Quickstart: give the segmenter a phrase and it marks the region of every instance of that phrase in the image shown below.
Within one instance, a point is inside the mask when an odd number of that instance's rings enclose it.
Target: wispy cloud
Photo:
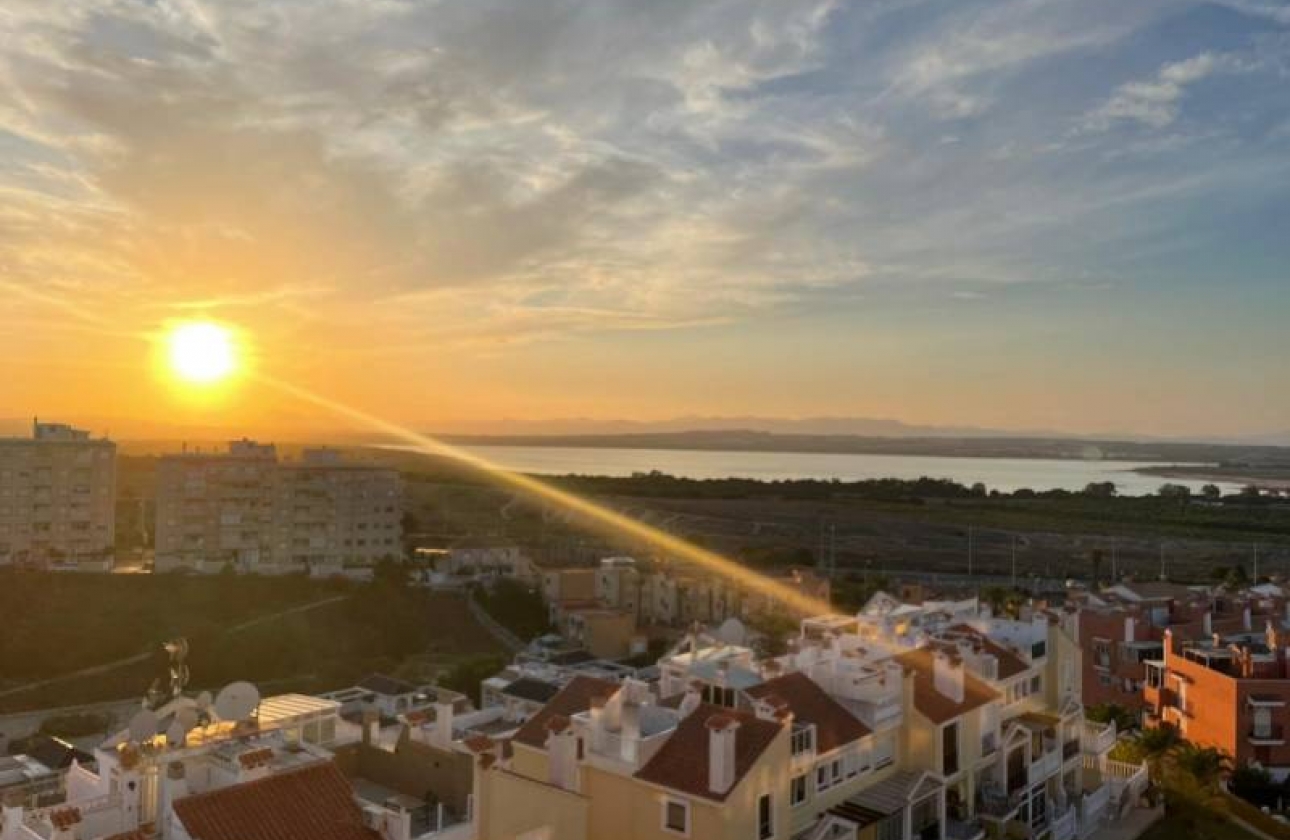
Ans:
[[[1129,82],[1119,87],[1109,100],[1088,114],[1084,121],[1085,128],[1104,131],[1117,120],[1135,121],[1154,128],[1163,128],[1173,123],[1178,115],[1180,106],[1188,87],[1218,73],[1238,66],[1228,57],[1205,52],[1184,60],[1165,64],[1151,80]]]

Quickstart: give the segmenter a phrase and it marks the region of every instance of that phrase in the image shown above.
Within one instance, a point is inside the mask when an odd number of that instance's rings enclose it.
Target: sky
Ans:
[[[197,319],[230,324],[253,371],[416,428],[465,431],[564,418],[659,420],[681,416],[888,417],[916,424],[1179,436],[1252,436],[1290,431],[1290,2],[1152,0],[341,0],[4,0],[0,27],[0,417],[40,416],[84,422],[204,424],[258,432],[336,427],[326,412],[247,376],[215,393],[181,387],[155,365],[156,341],[172,324]]]

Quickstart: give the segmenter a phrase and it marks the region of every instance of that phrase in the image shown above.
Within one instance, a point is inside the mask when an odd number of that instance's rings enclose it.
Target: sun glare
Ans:
[[[232,335],[227,328],[211,323],[202,322],[183,324],[173,329],[168,338],[168,348],[170,367],[177,377],[187,382],[198,384],[211,384],[225,379],[235,372],[237,365],[237,356]]]

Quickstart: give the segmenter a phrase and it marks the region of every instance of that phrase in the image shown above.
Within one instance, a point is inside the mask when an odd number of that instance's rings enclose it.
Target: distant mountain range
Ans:
[[[766,451],[787,446],[786,451],[877,451],[932,452],[976,450],[1001,453],[1029,450],[1060,451],[1070,458],[1094,448],[1105,452],[1131,450],[1125,457],[1142,458],[1145,451],[1180,452],[1210,451],[1216,447],[1253,448],[1290,447],[1290,431],[1234,436],[1161,437],[1123,431],[1086,434],[1040,429],[1002,429],[985,427],[920,425],[887,418],[845,417],[780,418],[752,416],[685,416],[659,421],[571,418],[532,421],[503,419],[437,429],[432,432],[460,442],[580,446],[641,446],[645,448],[749,448]],[[245,435],[269,440],[350,443],[372,440],[372,436],[351,431],[295,431],[229,428],[215,424],[189,425],[121,417],[50,416],[50,420],[65,422],[124,441],[216,443]],[[0,436],[28,436],[31,418],[0,418]],[[1169,456],[1146,460],[1167,460]]]
[[[602,420],[583,418],[568,418],[533,421],[508,419],[474,424],[468,429],[439,430],[453,436],[527,437],[532,436],[600,436],[716,432],[758,432],[778,435],[857,436],[869,438],[1035,439],[1080,441],[1197,443],[1245,446],[1290,446],[1290,431],[1232,436],[1203,435],[1186,437],[1148,435],[1124,430],[1081,433],[1042,429],[1007,429],[973,426],[945,426],[913,424],[889,418],[847,417],[780,418],[755,416],[683,416],[660,421]]]

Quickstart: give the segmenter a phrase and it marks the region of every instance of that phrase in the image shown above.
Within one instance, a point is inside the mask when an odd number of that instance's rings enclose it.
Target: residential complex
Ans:
[[[1281,621],[1267,620],[1264,629],[1214,634],[1209,638],[1191,639],[1166,629],[1161,659],[1148,663],[1143,696],[1146,706],[1146,724],[1175,726],[1181,736],[1198,745],[1217,748],[1231,757],[1236,767],[1256,763],[1282,778],[1290,773],[1290,749],[1287,745],[1287,706],[1290,702],[1290,640]]]
[[[89,433],[66,425],[34,421],[31,438],[0,438],[0,565],[14,564],[42,568],[60,568],[110,570],[114,552],[116,444],[108,440],[91,438]]]
[[[598,657],[619,658],[642,652],[650,631],[674,631],[698,623],[715,626],[731,619],[747,620],[774,613],[788,614],[782,604],[766,593],[716,576],[699,574],[687,564],[655,560],[645,569],[633,557],[605,557],[597,567],[549,569],[541,573],[541,589],[553,625],[567,638],[579,641]],[[775,582],[822,603],[828,603],[830,583],[810,570],[791,569]]]
[[[1235,592],[1209,587],[1189,587],[1162,581],[1121,582],[1094,593],[1077,593],[1067,605],[1083,652],[1083,700],[1086,706],[1110,703],[1141,713],[1156,706],[1145,693],[1152,666],[1157,666],[1165,657],[1165,638],[1171,634],[1175,644],[1210,641],[1215,635],[1260,633],[1269,620],[1279,626],[1289,618],[1286,595],[1278,585],[1260,584]]]
[[[400,477],[392,470],[346,462],[337,451],[324,449],[305,450],[299,460],[279,460],[275,446],[243,440],[230,443],[226,453],[187,452],[161,458],[157,473],[157,525],[155,561],[157,572],[183,568],[212,573],[230,567],[241,572],[282,573],[307,569],[317,573],[339,572],[346,564],[369,565],[381,559],[402,557],[402,509]]]
[[[894,838],[1072,837],[1091,831],[1145,784],[1145,768],[1119,765],[1107,758],[1115,730],[1085,724],[1080,696],[1079,650],[1062,615],[1043,611],[1016,620],[995,618],[975,600],[907,605],[879,595],[856,616],[809,617],[788,654],[758,661],[751,649],[694,631],[658,663],[657,675],[613,681],[575,673],[539,707],[531,706],[513,734],[482,743],[475,785],[476,837],[480,840],[619,838]]]

